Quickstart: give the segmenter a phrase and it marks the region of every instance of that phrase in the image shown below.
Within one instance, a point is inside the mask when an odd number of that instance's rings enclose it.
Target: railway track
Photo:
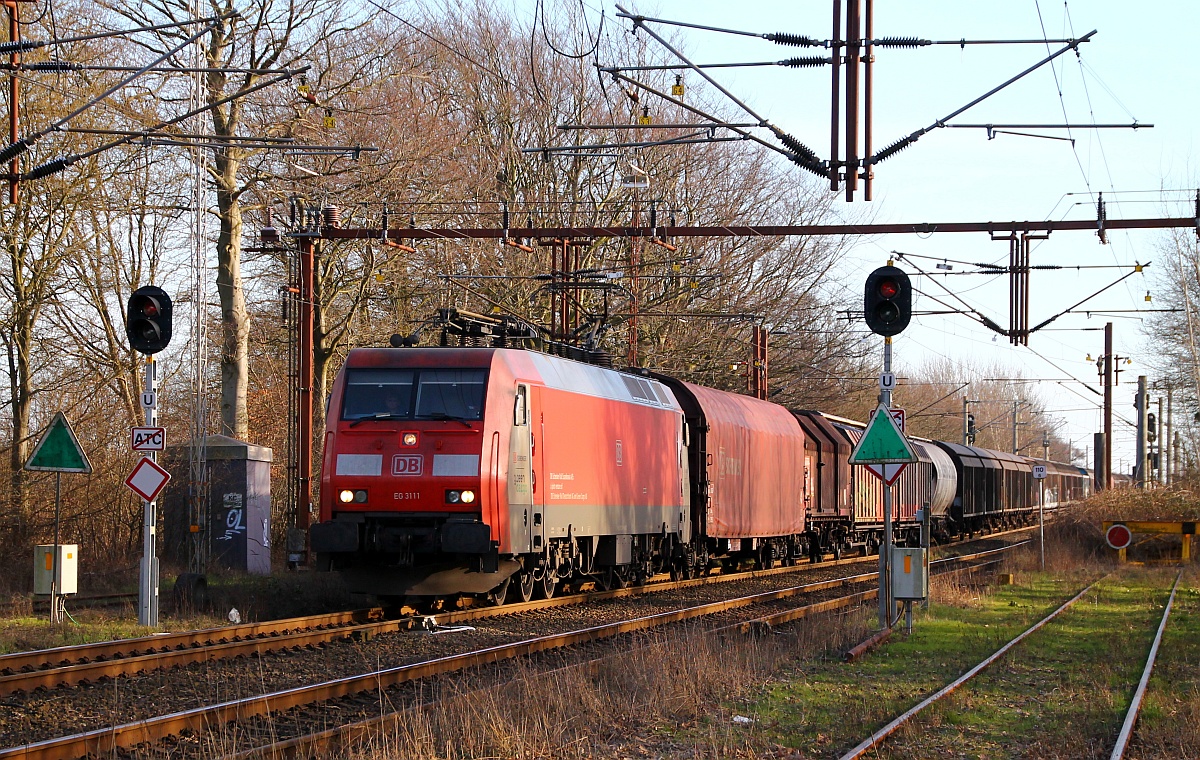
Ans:
[[[993,653],[959,677],[898,716],[842,756],[840,760],[856,760],[867,755],[876,756],[884,747],[890,737],[903,727],[911,725],[931,707],[957,691],[969,688],[975,679],[996,662],[1043,629],[1052,621],[1061,616],[1065,618],[1078,602],[1094,592],[1108,576],[1104,576],[1090,584],[1046,616],[1013,638]],[[1182,569],[1176,576],[1150,649],[1139,681],[1126,711],[1110,760],[1121,760],[1133,735],[1133,731],[1158,653],[1161,640],[1171,614],[1182,573]],[[1058,636],[1085,639],[1089,634],[1088,629],[1065,626]]]
[[[435,615],[389,614],[378,608],[143,637],[4,655],[0,655],[0,696],[43,688],[70,686],[215,660],[261,656],[268,653],[315,646],[352,638],[368,638],[421,625],[451,626],[534,610],[554,608],[748,579],[766,578],[810,570],[874,561],[872,557],[857,557],[831,561],[678,581],[659,580],[641,587],[565,595],[553,599],[491,607],[478,607]]]
[[[692,620],[703,620],[706,627],[755,630],[831,609],[860,604],[875,597],[875,588],[844,593],[855,585],[874,583],[873,572],[693,604],[651,602],[657,595],[649,589],[625,589],[592,595],[585,600],[567,597],[519,605],[444,613],[419,620],[424,631],[472,631],[465,623],[493,618],[503,630],[523,620],[530,631],[545,631],[549,612],[579,606],[576,616],[594,615],[607,608],[596,601],[632,605],[632,615],[627,608],[607,613],[611,620],[550,635],[510,635],[494,632],[490,638],[465,634],[459,646],[441,649],[441,654],[417,659],[404,664],[300,685],[159,715],[140,715],[128,722],[63,737],[50,738],[0,751],[0,758],[76,757],[159,742],[172,737],[168,754],[177,758],[185,746],[193,748],[195,756],[208,756],[216,746],[229,746],[228,735],[234,733],[236,746],[261,745],[264,734],[278,740],[281,725],[324,725],[330,714],[370,716],[379,714],[379,691],[389,689],[388,703],[403,704],[406,697],[389,692],[443,674],[566,648],[594,645],[636,632]],[[693,594],[716,587],[719,581],[765,582],[796,568],[750,573],[751,578],[700,579],[669,584],[673,593]],[[401,622],[394,620],[352,625],[363,642],[395,629]],[[320,717],[287,719],[287,710],[315,710]],[[971,559],[955,558],[938,561],[941,567],[960,566]],[[209,727],[216,727],[225,739],[213,740]],[[255,724],[259,716],[270,716],[267,727]],[[283,740],[305,743],[302,736],[288,736]],[[637,615],[652,603],[657,611]],[[991,551],[982,560],[995,561]],[[859,560],[843,560],[838,564],[851,564]],[[455,637],[435,637],[450,642]]]
[[[385,613],[379,607],[354,611],[159,635],[25,652],[0,655],[0,695],[89,682],[225,657],[243,656],[324,642],[350,635],[368,621],[380,620]]]

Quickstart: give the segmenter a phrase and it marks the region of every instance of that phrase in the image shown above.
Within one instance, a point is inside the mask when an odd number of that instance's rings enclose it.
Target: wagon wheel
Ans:
[[[621,569],[614,567],[607,567],[602,574],[602,582],[607,590],[624,589],[628,584],[628,579],[622,575]]]
[[[534,573],[521,570],[516,575],[517,583],[510,585],[510,591],[514,601],[519,602],[528,602],[534,597],[535,583]]]
[[[539,582],[535,583],[541,597],[545,599],[549,599],[553,598],[557,581],[557,576],[552,572],[547,570],[543,575]]]
[[[490,591],[486,593],[485,597],[493,606],[499,606],[504,604],[510,584],[511,578],[505,578],[504,581]]]
[[[769,570],[774,568],[774,559],[772,547],[769,544],[762,547],[759,552],[758,561],[759,568],[763,570]]]

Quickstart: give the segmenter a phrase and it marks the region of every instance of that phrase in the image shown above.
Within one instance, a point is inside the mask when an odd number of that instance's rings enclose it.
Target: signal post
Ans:
[[[143,498],[143,551],[139,575],[139,625],[158,626],[158,602],[159,568],[156,554],[157,534],[157,496],[170,479],[170,474],[156,463],[156,453],[165,439],[165,432],[157,427],[157,375],[154,354],[166,348],[172,337],[172,303],[167,293],[157,286],[143,286],[132,293],[128,301],[126,317],[126,334],[134,350],[145,355],[144,387],[140,402],[145,412],[145,428],[134,428],[131,437],[134,449],[148,452],[139,461],[125,481],[126,486]],[[139,438],[138,430],[153,431]],[[153,441],[149,444],[139,444],[139,441]]]
[[[864,433],[849,460],[851,464],[863,464],[883,482],[883,536],[879,557],[879,618],[881,630],[891,628],[895,605],[890,563],[893,547],[892,486],[908,462],[918,461],[897,421],[903,419],[902,410],[893,410],[891,394],[897,384],[892,369],[892,337],[905,330],[911,318],[912,290],[908,275],[890,264],[876,269],[867,278],[864,295],[864,316],[869,329],[885,338],[883,369],[880,379],[879,404]]]

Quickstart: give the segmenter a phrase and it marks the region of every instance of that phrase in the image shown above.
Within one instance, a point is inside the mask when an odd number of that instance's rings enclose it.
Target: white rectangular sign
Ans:
[[[163,451],[165,447],[165,428],[159,427],[132,427],[131,432],[131,451]]]
[[[1047,470],[1046,466],[1042,465],[1034,465],[1032,468],[1032,474],[1035,479],[1043,479],[1047,477]]]

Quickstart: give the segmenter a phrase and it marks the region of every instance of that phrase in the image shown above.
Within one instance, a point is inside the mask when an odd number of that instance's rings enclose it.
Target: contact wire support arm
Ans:
[[[820,175],[824,174],[825,170],[816,154],[793,137],[770,123],[689,59],[661,36],[645,25],[646,18],[631,14],[618,4],[618,16],[631,19],[636,27],[642,29],[687,66],[728,98],[746,113],[758,121],[761,126],[771,130],[782,143],[790,149],[791,153],[784,153],[794,162],[800,166]]]
[[[881,162],[909,146],[925,134],[937,128],[948,126],[946,122],[957,116],[1066,53],[1073,50],[1077,51],[1080,44],[1087,42],[1098,32],[1093,30],[1081,37],[1071,40],[1068,44],[970,102],[929,125],[893,143],[865,161],[870,166]]]

